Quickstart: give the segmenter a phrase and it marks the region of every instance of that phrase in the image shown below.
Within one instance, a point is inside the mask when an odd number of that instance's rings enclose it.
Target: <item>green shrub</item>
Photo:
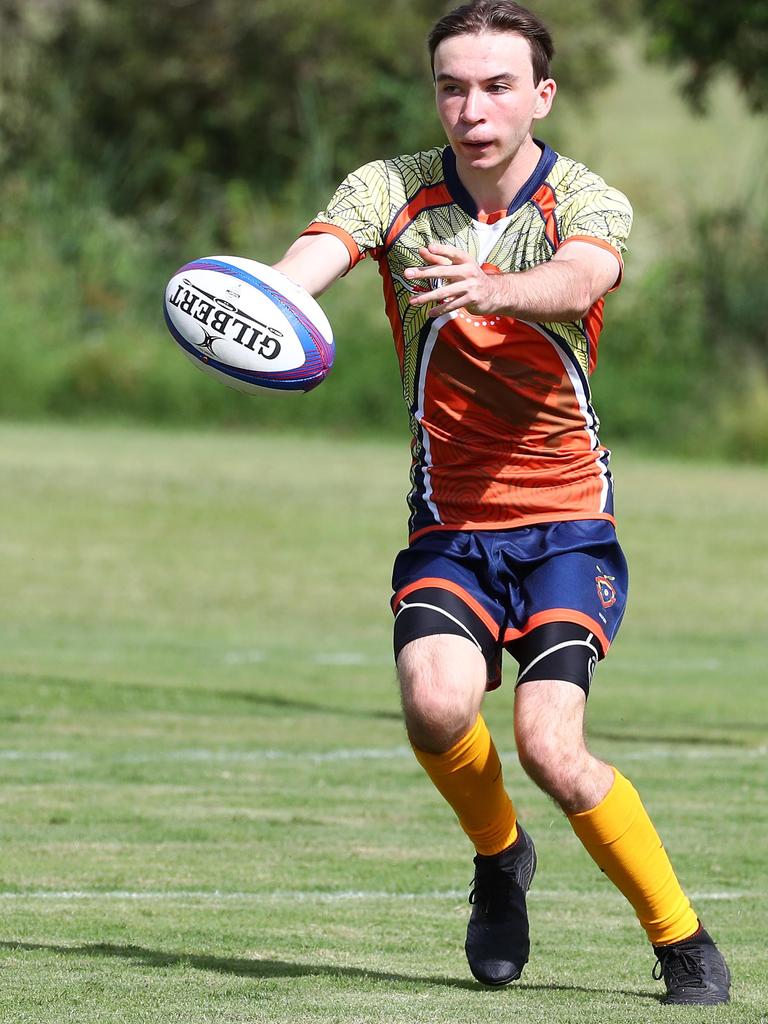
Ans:
[[[623,438],[657,449],[662,447],[690,454],[764,460],[768,458],[768,293],[763,281],[768,260],[768,215],[763,192],[759,191],[744,204],[694,217],[688,238],[678,238],[636,284],[613,298],[602,343],[601,363],[594,379],[595,402],[602,416],[606,437]]]
[[[190,223],[185,238],[170,233],[161,207],[142,219],[111,213],[98,181],[83,186],[71,169],[61,168],[58,180],[7,179],[0,192],[0,331],[4,384],[0,392],[0,417],[112,418],[165,423],[252,425],[259,428],[407,434],[407,426],[395,356],[375,265],[366,261],[320,300],[335,328],[337,361],[329,381],[309,395],[285,398],[242,396],[198,372],[176,349],[164,327],[161,309],[162,286],[181,262],[216,251],[235,252],[272,263],[307,222],[306,201],[279,206],[234,180],[218,193],[218,206]],[[594,380],[595,404],[603,419],[603,439],[696,455],[765,460],[768,447],[768,292],[762,280],[768,261],[768,216],[754,215],[766,205],[753,199],[751,203],[694,218],[687,237],[679,237],[640,275],[629,274],[624,287],[610,299],[599,365]]]

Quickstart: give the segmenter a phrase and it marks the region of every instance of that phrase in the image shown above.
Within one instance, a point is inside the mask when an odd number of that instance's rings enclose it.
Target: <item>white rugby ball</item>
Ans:
[[[181,349],[199,368],[238,390],[250,393],[270,391],[307,392],[322,382],[332,367],[335,350],[332,329],[320,306],[307,291],[274,268],[246,258],[227,256],[213,256],[196,260],[181,267],[166,286],[164,305],[166,323],[171,334]]]

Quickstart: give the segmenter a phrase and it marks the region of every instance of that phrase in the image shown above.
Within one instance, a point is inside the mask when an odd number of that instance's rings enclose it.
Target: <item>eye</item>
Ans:
[[[441,86],[441,92],[445,95],[453,96],[454,95],[458,95],[460,92],[460,87],[454,84],[450,84],[446,83]]]

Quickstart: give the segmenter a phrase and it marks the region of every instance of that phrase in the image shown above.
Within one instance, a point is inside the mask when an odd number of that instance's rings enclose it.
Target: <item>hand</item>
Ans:
[[[432,303],[436,304],[428,312],[429,317],[434,318],[463,307],[477,316],[494,313],[494,282],[492,277],[484,272],[469,254],[453,246],[434,243],[425,248],[419,248],[418,253],[425,262],[425,266],[405,269],[404,276],[409,280],[424,280],[430,282],[436,279],[442,279],[442,285],[429,291],[418,293],[409,300],[411,306],[422,306]]]

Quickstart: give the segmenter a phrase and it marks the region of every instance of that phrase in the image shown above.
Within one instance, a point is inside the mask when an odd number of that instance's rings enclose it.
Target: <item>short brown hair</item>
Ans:
[[[432,69],[434,76],[434,57],[437,46],[445,39],[453,36],[486,32],[514,32],[524,37],[529,42],[535,84],[550,77],[550,62],[554,54],[554,47],[550,33],[545,24],[529,10],[513,0],[472,0],[455,9],[436,22],[427,39]]]

